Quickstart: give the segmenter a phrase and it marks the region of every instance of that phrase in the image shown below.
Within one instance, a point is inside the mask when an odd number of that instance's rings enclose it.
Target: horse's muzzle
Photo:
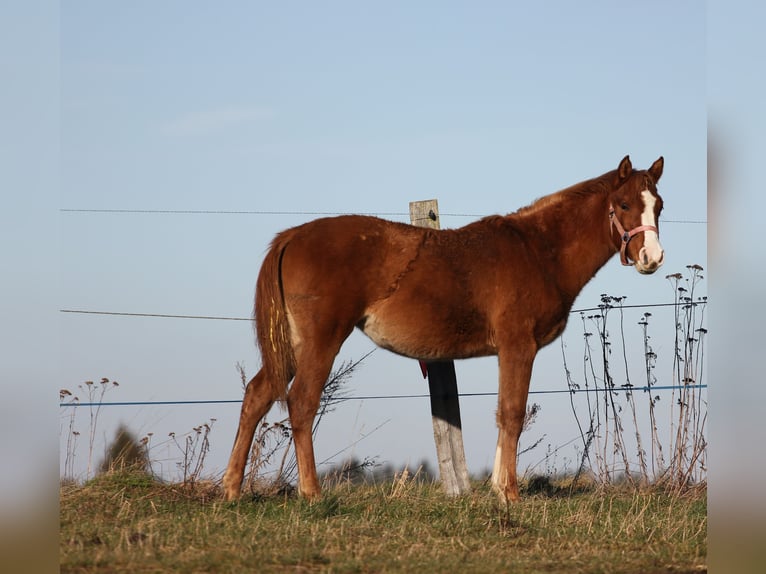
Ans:
[[[650,254],[646,247],[642,247],[639,253],[639,256],[637,260],[634,264],[637,271],[643,274],[651,274],[661,267],[664,262],[664,250],[659,248],[658,253]]]

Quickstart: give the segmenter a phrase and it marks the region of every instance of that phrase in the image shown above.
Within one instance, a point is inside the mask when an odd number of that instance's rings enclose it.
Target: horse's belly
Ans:
[[[385,324],[382,324],[375,315],[368,315],[360,322],[358,326],[362,331],[366,335],[379,347],[390,348],[393,344],[391,337],[386,328]]]
[[[407,351],[405,337],[402,337],[398,330],[385,322],[380,320],[376,315],[370,314],[365,317],[357,326],[377,345],[395,352],[411,356]]]
[[[482,338],[470,337],[450,329],[440,329],[433,324],[413,322],[405,319],[395,320],[388,318],[384,319],[375,314],[367,314],[357,326],[377,345],[398,354],[417,359],[428,360],[448,360],[491,355],[497,352]]]

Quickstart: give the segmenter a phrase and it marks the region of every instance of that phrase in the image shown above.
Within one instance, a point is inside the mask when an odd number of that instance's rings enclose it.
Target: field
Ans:
[[[643,490],[617,486],[572,491],[544,480],[524,485],[522,503],[502,508],[484,483],[475,483],[472,495],[454,499],[444,498],[438,485],[403,478],[383,484],[356,485],[342,484],[327,488],[322,499],[312,504],[292,495],[259,498],[246,497],[236,503],[224,503],[215,484],[198,483],[193,487],[157,483],[143,474],[104,474],[83,485],[62,484],[60,492],[60,564],[62,572],[468,572],[667,573],[706,572],[707,506],[705,489],[692,489],[679,496],[655,488]]]

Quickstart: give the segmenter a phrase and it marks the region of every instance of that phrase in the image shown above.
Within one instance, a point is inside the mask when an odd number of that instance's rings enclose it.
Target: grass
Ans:
[[[229,503],[222,501],[216,485],[200,482],[192,488],[158,483],[143,475],[106,474],[83,485],[62,484],[60,495],[60,563],[62,572],[413,572],[519,572],[616,573],[705,572],[707,542],[706,492],[702,489],[675,496],[657,489],[639,490],[615,487],[574,492],[547,483],[526,485],[523,503],[501,508],[484,484],[476,484],[472,494],[459,498],[445,499],[437,485],[401,479],[383,484],[355,486],[341,484],[325,490],[323,498],[314,504],[295,497],[275,497]]]

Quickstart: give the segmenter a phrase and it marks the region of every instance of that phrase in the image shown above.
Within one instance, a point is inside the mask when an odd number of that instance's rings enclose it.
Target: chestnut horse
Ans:
[[[517,444],[522,429],[533,362],[537,351],[562,333],[575,298],[590,279],[618,251],[624,265],[632,265],[642,274],[654,273],[664,261],[658,235],[658,218],[663,206],[656,185],[664,169],[662,156],[647,170],[634,170],[627,155],[615,170],[540,199],[512,214],[487,217],[457,229],[435,230],[364,216],[352,215],[318,219],[277,234],[261,268],[256,287],[254,317],[263,366],[246,387],[236,438],[223,482],[226,499],[238,497],[256,425],[277,400],[286,400],[296,449],[300,494],[311,499],[320,495],[313,450],[312,427],[325,383],[341,345],[356,326],[378,345],[404,356],[429,362],[497,355],[499,364],[497,423],[499,430],[491,484],[503,501],[519,501],[516,468]]]

